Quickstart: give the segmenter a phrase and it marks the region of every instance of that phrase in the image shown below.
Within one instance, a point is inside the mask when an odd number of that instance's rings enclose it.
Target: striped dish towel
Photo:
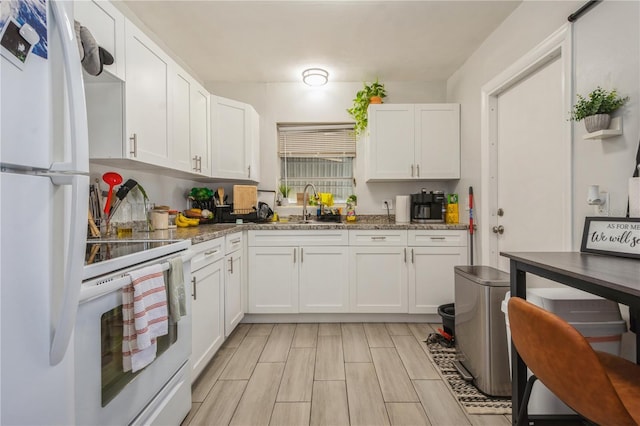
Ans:
[[[168,334],[168,323],[167,300],[164,276],[161,265],[157,264],[128,273],[133,283],[123,288],[123,370],[135,372],[145,367],[156,358],[156,341],[157,337]]]

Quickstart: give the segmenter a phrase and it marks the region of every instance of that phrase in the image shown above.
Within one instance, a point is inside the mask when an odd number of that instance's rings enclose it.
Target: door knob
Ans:
[[[502,217],[504,214],[504,210],[502,208],[498,208],[497,213],[498,216]]]
[[[501,225],[497,226],[494,226],[492,229],[493,233],[502,234],[504,233],[504,227]]]

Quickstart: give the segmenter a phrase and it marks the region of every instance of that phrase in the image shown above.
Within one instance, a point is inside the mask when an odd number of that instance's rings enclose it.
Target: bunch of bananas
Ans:
[[[176,226],[181,228],[185,228],[191,226],[197,226],[199,223],[199,219],[188,218],[183,215],[182,213],[178,213],[176,217]]]

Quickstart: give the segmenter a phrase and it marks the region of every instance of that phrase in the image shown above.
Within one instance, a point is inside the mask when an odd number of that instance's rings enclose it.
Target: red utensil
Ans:
[[[114,186],[121,184],[123,180],[122,176],[117,173],[113,172],[106,172],[102,177],[104,182],[109,185],[109,190],[107,199],[104,210],[105,213],[108,217],[111,207],[111,200]]]

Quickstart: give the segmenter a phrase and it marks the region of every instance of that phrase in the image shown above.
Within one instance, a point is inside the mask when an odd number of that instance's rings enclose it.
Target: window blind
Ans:
[[[354,190],[353,170],[356,154],[356,143],[353,124],[339,123],[335,124],[278,124],[278,154],[281,160],[281,168],[280,179],[282,183],[290,187],[293,194],[302,192],[307,183],[314,184],[318,192],[324,192],[333,193],[335,202],[343,202]]]
[[[279,138],[278,151],[280,157],[319,158],[334,158],[355,157],[356,153],[356,146],[355,135],[353,131],[353,124],[323,125],[311,125],[307,126],[295,125],[281,125],[278,125],[278,140]]]

